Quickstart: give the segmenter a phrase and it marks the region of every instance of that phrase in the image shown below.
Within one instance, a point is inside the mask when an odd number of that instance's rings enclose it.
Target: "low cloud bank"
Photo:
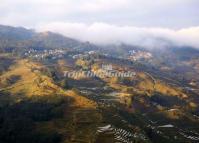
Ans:
[[[193,27],[177,30],[162,28],[152,28],[142,27],[124,26],[120,26],[112,25],[104,23],[95,23],[91,24],[77,23],[73,23],[56,22],[52,23],[46,24],[41,24],[37,28],[38,31],[50,31],[59,33],[69,37],[77,39],[81,41],[89,41],[96,44],[116,44],[123,43],[133,45],[137,45],[146,47],[151,48],[160,48],[164,46],[169,46],[170,44],[178,46],[191,46],[199,49],[199,26],[197,27]]]

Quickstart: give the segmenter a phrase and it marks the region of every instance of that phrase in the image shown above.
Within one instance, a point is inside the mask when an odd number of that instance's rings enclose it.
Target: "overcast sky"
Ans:
[[[141,42],[145,39],[145,44],[157,44],[155,38],[165,38],[179,44],[184,44],[199,47],[199,0],[0,0],[0,24],[16,26],[22,26],[39,30],[39,31],[48,30],[54,31],[76,39],[98,43],[105,43],[124,42],[132,44]]]

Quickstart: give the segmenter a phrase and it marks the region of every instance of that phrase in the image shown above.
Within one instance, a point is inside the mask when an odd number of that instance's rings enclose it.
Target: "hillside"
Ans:
[[[167,52],[155,51],[139,47],[122,44],[101,46],[86,42],[85,43],[51,32],[46,32],[38,33],[28,29],[5,26],[0,26],[0,136],[0,142],[5,143],[81,143],[113,143],[117,142],[126,143],[155,143],[159,142],[166,143],[199,142],[199,107],[198,58],[198,50],[193,48],[177,47],[169,47]],[[119,76],[119,72],[128,72],[134,73],[131,77]],[[101,75],[87,76],[94,73],[104,73]],[[85,76],[79,76],[78,73],[90,73]],[[69,76],[68,72],[73,74],[76,76]],[[106,73],[112,73],[107,76]]]

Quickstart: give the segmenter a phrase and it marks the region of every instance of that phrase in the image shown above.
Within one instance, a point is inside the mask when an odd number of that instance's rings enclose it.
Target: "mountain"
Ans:
[[[35,33],[33,30],[29,30],[22,27],[15,27],[0,25],[0,37],[1,39],[16,40],[27,40],[33,37]]]
[[[39,33],[34,31],[19,27],[0,26],[0,137],[0,142],[5,143],[28,143],[73,143],[86,142],[95,143],[113,143],[117,142],[124,143],[170,143],[199,142],[199,136],[199,54],[198,50],[191,47],[177,47],[173,46],[150,49],[143,47],[124,44],[106,45],[96,45],[89,42],[83,42],[54,33],[50,32],[43,32]],[[131,73],[129,77],[123,73]]]
[[[0,29],[0,50],[12,52],[13,50],[16,51],[22,51],[25,49],[30,49],[30,48],[34,49],[34,48],[43,50],[46,49],[51,49],[60,48],[68,49],[77,47],[79,46],[80,48],[83,43],[82,43],[76,40],[66,37],[62,36],[62,35],[50,32],[46,32],[38,33],[32,30],[27,29],[19,27],[2,26],[1,24]]]

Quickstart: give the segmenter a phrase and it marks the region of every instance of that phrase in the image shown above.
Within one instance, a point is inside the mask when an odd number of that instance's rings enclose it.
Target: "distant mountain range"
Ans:
[[[173,44],[168,44],[167,46],[158,48],[151,49],[139,46],[128,45],[124,43],[112,45],[96,45],[89,42],[83,42],[55,33],[47,31],[48,32],[37,32],[32,29],[28,29],[21,27],[16,27],[6,26],[0,25],[0,52],[7,52],[16,54],[22,56],[28,51],[33,49],[34,50],[42,50],[40,51],[49,50],[60,49],[78,53],[81,54],[85,52],[92,51],[98,52],[98,53],[106,55],[113,58],[117,58],[128,59],[132,57],[128,54],[132,51],[136,51],[137,52],[135,56],[140,58],[142,61],[136,61],[143,64],[151,68],[162,69],[171,69],[165,73],[169,74],[174,77],[178,75],[187,73],[186,77],[189,80],[196,76],[199,72],[198,68],[199,54],[199,50],[195,48],[191,47],[181,46],[168,46]],[[148,53],[151,54],[153,58],[143,60],[142,56],[146,56],[144,55]],[[160,42],[163,42],[163,39],[160,39]],[[138,54],[142,54],[141,58]]]
[[[152,49],[124,44],[116,45],[109,45],[103,46],[91,44],[90,42],[81,42],[77,40],[67,37],[63,36],[63,35],[47,31],[48,32],[42,32],[40,33],[36,32],[32,29],[28,29],[21,27],[15,27],[0,25],[0,51],[7,52],[11,52],[16,51],[14,52],[23,53],[25,49],[26,50],[31,48],[32,49],[42,50],[47,49],[75,49],[79,51],[92,50],[96,50],[102,52],[107,53],[114,56],[126,56],[129,51],[132,50],[140,50],[149,51],[158,57],[162,57],[161,58],[166,56],[167,59],[168,55],[172,60],[176,59],[183,60],[187,60],[199,56],[199,50],[192,47],[173,47],[175,46],[167,47],[163,47]],[[162,41],[164,39],[161,39],[161,43]]]

